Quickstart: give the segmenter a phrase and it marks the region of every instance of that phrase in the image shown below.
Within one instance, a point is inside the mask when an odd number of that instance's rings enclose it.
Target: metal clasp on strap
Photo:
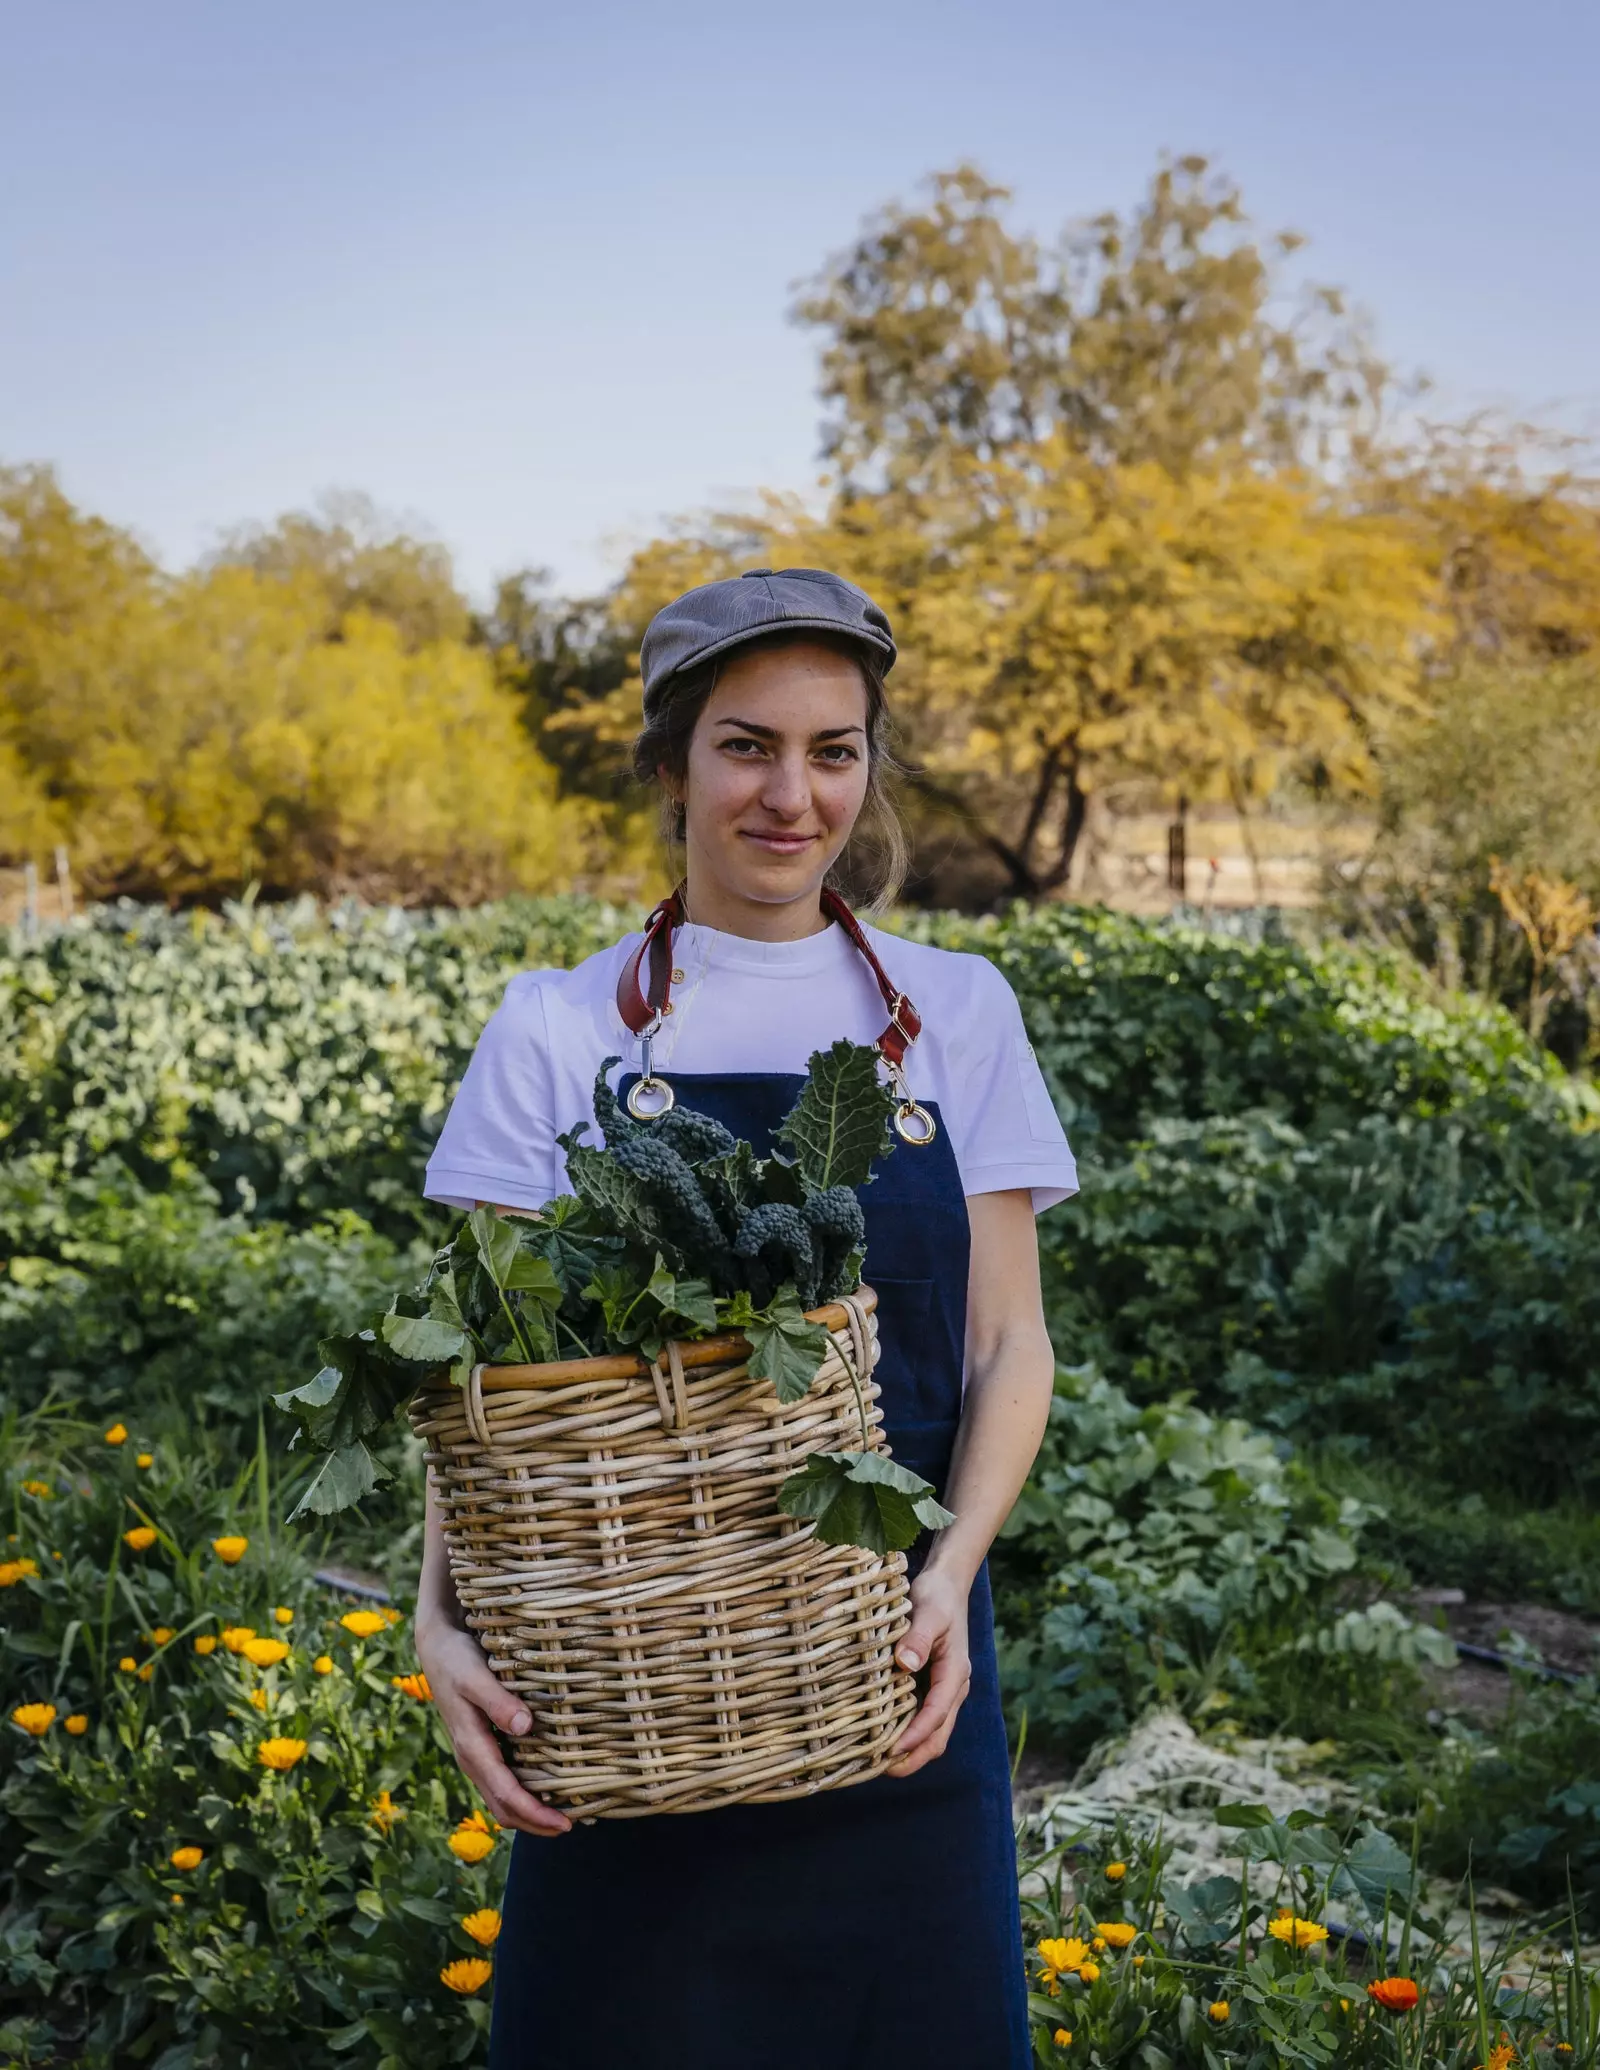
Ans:
[[[675,1104],[675,1092],[666,1081],[654,1075],[652,1061],[652,1039],[661,1024],[658,1014],[641,1033],[641,1075],[627,1093],[625,1103],[629,1113],[638,1121],[653,1120],[670,1111]]]

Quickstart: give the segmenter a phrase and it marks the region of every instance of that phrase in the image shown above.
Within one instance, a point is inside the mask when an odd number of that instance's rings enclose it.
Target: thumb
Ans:
[[[475,1675],[469,1693],[473,1702],[501,1730],[518,1737],[528,1734],[532,1723],[531,1715],[523,1699],[504,1687],[485,1664],[480,1675]]]
[[[898,1664],[904,1669],[915,1672],[925,1664],[943,1627],[940,1619],[929,1610],[915,1609],[910,1628],[896,1649],[895,1657]]]

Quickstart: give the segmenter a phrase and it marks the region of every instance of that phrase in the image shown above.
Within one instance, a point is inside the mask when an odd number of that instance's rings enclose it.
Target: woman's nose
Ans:
[[[770,763],[762,792],[762,803],[770,810],[788,817],[797,817],[806,810],[811,801],[811,791],[806,765],[802,757],[778,756]]]

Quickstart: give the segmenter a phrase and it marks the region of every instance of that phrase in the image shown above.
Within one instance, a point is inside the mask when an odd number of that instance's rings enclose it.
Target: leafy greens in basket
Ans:
[[[654,1361],[666,1343],[742,1331],[750,1345],[749,1370],[788,1403],[807,1393],[830,1347],[828,1331],[805,1315],[858,1286],[864,1255],[864,1219],[855,1191],[893,1142],[887,1125],[894,1099],[878,1078],[876,1049],[843,1041],[811,1056],[805,1084],[765,1160],[711,1117],[680,1105],[649,1121],[631,1117],[607,1086],[608,1057],[595,1080],[594,1109],[605,1147],[586,1144],[587,1123],[560,1137],[573,1192],[550,1203],[537,1219],[501,1217],[492,1206],[474,1210],[435,1258],[424,1282],[359,1331],[318,1344],[325,1365],[310,1381],[273,1399],[298,1422],[293,1438],[323,1457],[292,1516],[333,1513],[363,1499],[387,1473],[367,1442],[425,1384],[466,1382],[475,1363],[531,1364],[631,1351]],[[862,1376],[854,1375],[863,1449],[815,1454],[777,1492],[785,1513],[814,1520],[816,1537],[880,1552],[910,1546],[920,1531],[952,1522],[928,1483],[869,1446]]]

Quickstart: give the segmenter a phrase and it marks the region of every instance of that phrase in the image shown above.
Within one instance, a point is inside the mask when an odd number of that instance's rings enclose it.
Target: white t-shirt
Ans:
[[[639,1069],[640,1041],[626,1029],[614,1003],[618,974],[641,937],[636,933],[572,968],[517,973],[485,1026],[426,1168],[424,1196],[466,1211],[478,1200],[534,1209],[570,1189],[557,1135],[586,1120],[597,1142],[591,1099],[595,1072],[605,1055],[621,1055],[624,1069]],[[1075,1163],[1028,1040],[1015,995],[999,970],[984,957],[913,943],[868,927],[866,932],[892,982],[910,997],[922,1018],[922,1033],[908,1054],[904,1073],[915,1096],[937,1105],[951,1140],[966,1195],[1027,1187],[1037,1214],[1079,1190]],[[887,1021],[883,998],[864,958],[837,924],[798,941],[762,942],[687,923],[674,937],[673,1011],[653,1042],[655,1066],[684,1073],[804,1073],[809,1055],[844,1036],[861,1044],[875,1041]]]

